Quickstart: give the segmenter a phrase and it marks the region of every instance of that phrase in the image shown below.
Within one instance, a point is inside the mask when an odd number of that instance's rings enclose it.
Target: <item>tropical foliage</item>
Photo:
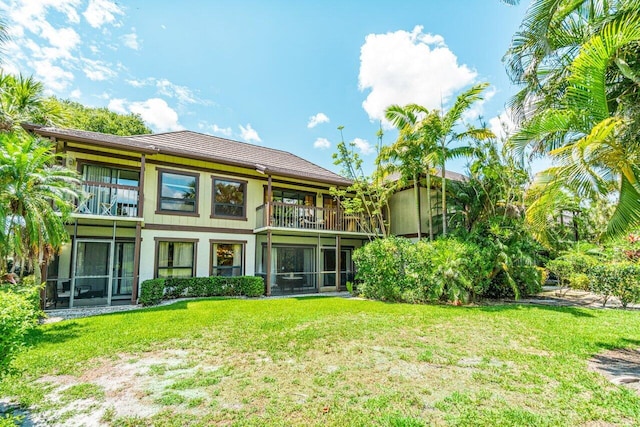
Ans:
[[[146,134],[152,133],[151,129],[146,126],[140,115],[132,113],[126,114],[122,114],[114,112],[105,107],[99,108],[93,108],[85,106],[79,103],[67,100],[59,100],[55,99],[52,101],[59,104],[59,108],[65,112],[65,117],[61,125],[70,128],[90,131],[123,136]]]
[[[620,236],[640,223],[640,169],[640,128],[638,124],[640,91],[640,2],[636,0],[602,1],[539,0],[532,4],[506,56],[507,66],[514,82],[523,87],[511,104],[523,128],[513,137],[512,144],[520,153],[548,154],[555,164],[537,176],[529,193],[527,220],[540,240],[550,246],[554,243],[547,232],[547,225],[568,206],[573,210],[582,209],[615,191],[618,196],[616,207],[607,223],[606,236]]]
[[[65,119],[64,109],[53,98],[45,97],[43,84],[36,80],[32,76],[26,77],[21,74],[16,76],[0,72],[0,132],[22,131],[21,124],[25,121],[45,125],[61,125]]]
[[[49,142],[37,139],[23,133],[0,133],[0,217],[4,218],[4,227],[0,227],[0,259],[14,258],[14,264],[31,266],[39,279],[39,264],[46,263],[52,252],[68,241],[68,234],[65,229],[64,224],[74,207],[74,202],[78,197],[79,182],[75,172],[58,164]],[[5,265],[1,262],[0,271],[4,270]]]
[[[337,152],[333,154],[334,164],[341,166],[343,175],[352,180],[352,184],[346,188],[332,188],[331,192],[334,198],[338,200],[347,215],[354,215],[358,218],[370,218],[371,220],[361,221],[360,228],[369,233],[370,239],[377,235],[389,236],[389,218],[384,214],[389,211],[389,198],[393,193],[394,187],[386,183],[384,179],[384,170],[378,162],[374,171],[369,175],[364,172],[362,158],[357,154],[354,141],[348,144],[344,141],[343,132],[344,126],[338,126],[341,136],[341,141],[337,146]],[[380,146],[383,135],[381,131],[377,133]]]

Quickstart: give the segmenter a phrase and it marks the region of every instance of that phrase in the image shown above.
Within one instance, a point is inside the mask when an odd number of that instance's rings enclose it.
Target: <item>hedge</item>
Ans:
[[[0,378],[7,371],[9,364],[17,352],[23,347],[26,334],[37,325],[39,315],[41,314],[38,303],[39,294],[41,287],[28,284],[16,285],[0,285]]]
[[[147,280],[142,283],[140,293],[139,302],[144,305],[156,305],[163,299],[173,299],[183,297],[237,296],[243,296],[256,297],[264,294],[264,282],[261,277],[247,276],[238,276],[234,277],[220,276],[214,276],[210,277],[176,278],[162,278]]]

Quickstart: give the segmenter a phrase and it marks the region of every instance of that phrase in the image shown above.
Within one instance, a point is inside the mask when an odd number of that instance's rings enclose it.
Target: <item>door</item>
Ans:
[[[110,303],[109,286],[112,276],[111,260],[112,258],[112,241],[85,240],[76,240],[75,263],[75,272],[71,289],[71,306],[90,306],[107,305]]]
[[[135,246],[134,242],[115,242],[112,279],[111,301],[118,300],[130,300],[132,294],[134,274],[134,254]]]
[[[336,252],[335,248],[322,248],[322,282],[323,286],[331,286],[335,287],[336,283]],[[346,282],[354,280],[352,260],[351,257],[352,249],[348,248],[343,248],[341,251],[340,267],[341,265],[341,285],[340,290],[346,290]]]

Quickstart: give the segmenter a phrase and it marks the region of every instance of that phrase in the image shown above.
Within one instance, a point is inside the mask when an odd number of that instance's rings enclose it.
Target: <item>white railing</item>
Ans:
[[[79,214],[111,216],[138,217],[139,195],[138,187],[113,184],[89,182],[82,183],[82,198],[78,201],[76,211]]]

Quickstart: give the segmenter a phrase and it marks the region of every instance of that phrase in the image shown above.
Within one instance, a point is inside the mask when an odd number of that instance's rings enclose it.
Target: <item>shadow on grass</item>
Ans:
[[[471,307],[486,312],[504,312],[520,310],[539,310],[550,311],[558,313],[566,313],[576,317],[584,317],[591,318],[596,316],[589,312],[589,309],[573,307],[574,306],[556,306],[541,304],[522,304],[515,303],[511,304],[491,305],[487,306]]]

